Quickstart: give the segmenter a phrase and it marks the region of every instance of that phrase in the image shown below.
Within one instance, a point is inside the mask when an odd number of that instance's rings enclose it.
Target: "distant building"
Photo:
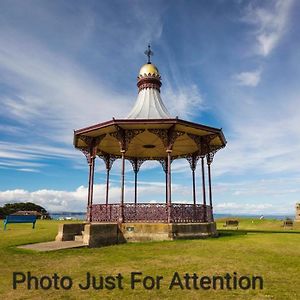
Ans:
[[[37,217],[39,219],[43,219],[46,217],[43,214],[37,211],[18,211],[12,214],[13,215],[33,215]]]
[[[295,221],[296,221],[300,222],[300,203],[297,203],[296,206],[296,210]]]

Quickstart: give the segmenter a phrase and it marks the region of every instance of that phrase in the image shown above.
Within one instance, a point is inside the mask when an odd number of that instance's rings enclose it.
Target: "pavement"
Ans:
[[[64,249],[78,248],[83,247],[84,247],[88,246],[82,243],[84,242],[80,241],[50,241],[52,242],[47,242],[31,244],[26,245],[18,246],[18,248],[30,250],[41,251],[54,251]]]

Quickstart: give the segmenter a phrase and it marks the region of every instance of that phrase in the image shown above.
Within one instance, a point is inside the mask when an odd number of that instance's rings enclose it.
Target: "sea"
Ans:
[[[86,212],[55,212],[51,213],[50,211],[50,217],[55,220],[85,220],[86,216]]]
[[[296,216],[287,214],[288,215],[270,214],[265,215],[261,214],[257,215],[253,214],[224,214],[226,213],[221,214],[215,213],[214,215],[215,219],[222,218],[248,218],[259,219],[261,218],[268,219],[283,220],[287,218],[294,219],[294,218]],[[86,216],[86,212],[55,212],[51,213],[50,211],[50,215],[52,219],[57,220],[85,220]]]

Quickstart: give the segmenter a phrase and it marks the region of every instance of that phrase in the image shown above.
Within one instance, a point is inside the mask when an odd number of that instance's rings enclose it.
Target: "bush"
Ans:
[[[0,218],[4,218],[8,215],[12,214],[18,211],[36,211],[42,214],[46,219],[50,219],[50,216],[46,209],[41,206],[38,205],[30,202],[20,202],[18,203],[10,203],[6,204],[2,207],[0,207]]]

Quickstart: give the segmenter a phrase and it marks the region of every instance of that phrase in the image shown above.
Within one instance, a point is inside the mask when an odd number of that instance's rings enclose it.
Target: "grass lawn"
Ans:
[[[285,228],[281,225],[283,225],[283,221],[282,220],[270,219],[263,219],[261,220],[257,218],[236,218],[232,217],[234,218],[221,218],[216,220],[218,230],[233,230],[236,228],[230,227],[228,228],[224,227],[225,221],[227,219],[231,219],[238,220],[239,224],[238,228],[240,232],[244,230],[248,232],[290,232],[288,233],[299,232],[300,234],[300,222],[294,222],[294,224],[292,228]]]
[[[6,232],[0,229],[0,299],[278,299],[282,300],[291,299],[300,299],[300,223],[292,230],[281,228],[281,221],[241,219],[239,230],[228,230],[223,228],[224,220],[218,221],[218,226],[221,230],[221,237],[202,240],[184,240],[163,242],[131,243],[95,249],[83,248],[40,253],[16,248],[17,245],[53,240],[57,232],[57,228],[60,221],[38,221],[33,231],[30,224],[8,224]],[[263,277],[264,285],[262,290],[248,290],[238,289],[234,290],[220,289],[199,290],[193,289],[168,288],[174,272],[178,272],[182,277],[186,272],[191,275],[206,276],[232,274],[236,272],[238,276],[249,276],[254,275]],[[47,290],[28,290],[25,284],[20,284],[15,291],[12,286],[13,272],[22,272],[27,273],[29,270],[33,276],[41,277],[46,275],[50,277],[56,272],[59,277],[68,276],[72,278],[73,284],[72,288],[67,290],[51,288]],[[87,272],[97,276],[102,275],[115,275],[122,273],[124,290],[93,289],[83,290],[78,287],[78,283],[83,282]],[[163,276],[160,289],[146,290],[138,283],[134,291],[130,287],[130,273],[140,271],[144,275]]]

